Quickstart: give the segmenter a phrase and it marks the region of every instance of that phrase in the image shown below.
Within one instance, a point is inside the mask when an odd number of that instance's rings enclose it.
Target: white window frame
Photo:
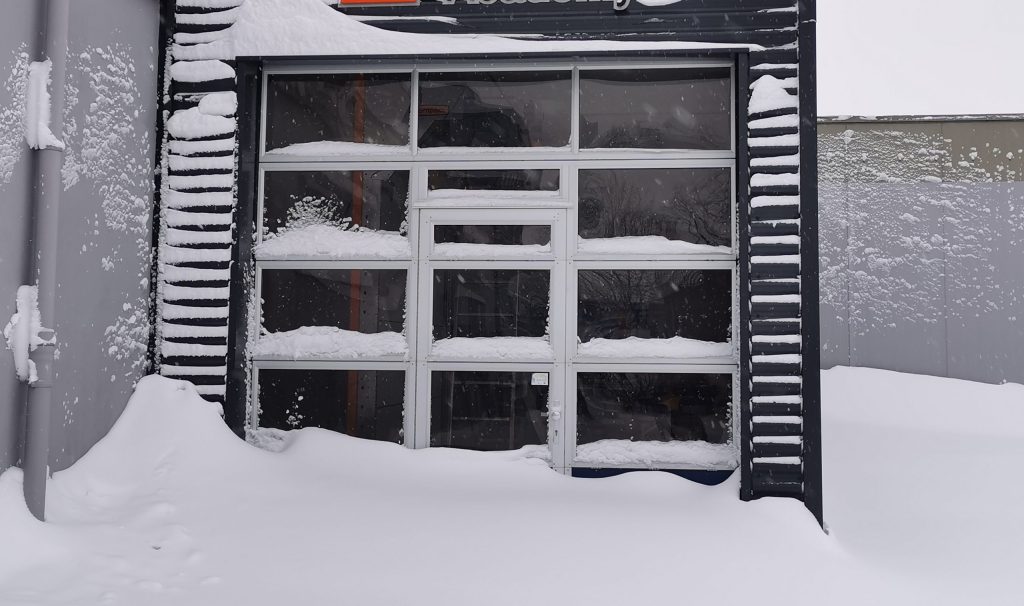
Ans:
[[[579,149],[579,87],[581,71],[608,69],[650,69],[729,68],[732,83],[737,79],[733,61],[694,59],[595,60],[543,59],[534,61],[397,63],[349,65],[336,67],[293,65],[267,67],[261,83],[262,106],[258,147],[259,160],[255,243],[262,242],[264,178],[269,171],[409,170],[408,231],[412,257],[392,260],[321,260],[257,261],[256,298],[260,301],[260,269],[286,266],[351,269],[407,269],[406,336],[410,354],[406,360],[391,358],[348,360],[253,360],[251,428],[258,427],[258,373],[261,368],[364,370],[406,370],[404,444],[411,448],[429,447],[430,372],[442,370],[529,372],[550,372],[550,404],[561,409],[561,422],[549,427],[553,468],[570,474],[576,450],[576,373],[583,372],[692,373],[731,374],[733,378],[731,446],[739,451],[739,309],[736,156],[737,102],[734,86],[730,109],[731,141],[729,150],[643,149]],[[576,355],[577,272],[583,269],[711,269],[732,271],[732,357],[687,360],[618,358],[584,358]],[[731,250],[727,253],[652,255],[583,255],[577,253],[579,169],[610,169],[677,168],[725,168],[731,170]],[[567,148],[418,148],[418,74],[432,72],[526,71],[571,71],[571,138]],[[410,73],[410,135],[407,150],[384,156],[302,156],[268,153],[266,146],[267,82],[275,74],[323,74],[328,73]],[[550,310],[553,330],[553,361],[430,360],[433,270],[442,267],[501,269],[545,268],[552,270]],[[533,213],[562,212],[561,254],[555,253],[556,229],[552,223],[552,258],[510,256],[499,260],[448,259],[432,256],[433,233],[421,233],[422,220],[458,210],[465,219],[459,223],[494,224],[525,224],[510,218],[540,216]],[[427,171],[443,169],[479,170],[560,169],[560,186],[557,192],[543,191],[490,203],[433,194],[427,188]],[[657,469],[708,469],[689,464],[653,464]],[[564,314],[562,323],[555,315],[560,308]],[[561,281],[567,289],[554,288]]]

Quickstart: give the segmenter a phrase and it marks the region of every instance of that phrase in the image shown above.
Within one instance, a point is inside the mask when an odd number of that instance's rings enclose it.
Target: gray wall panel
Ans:
[[[823,368],[845,363],[991,382],[1024,381],[1024,261],[1024,183],[1024,125],[1018,122],[980,121],[972,122],[824,123],[819,130],[822,184],[821,207],[822,336]]]
[[[22,284],[28,261],[28,230],[30,219],[30,176],[28,150],[24,142],[22,121],[23,113],[24,78],[30,41],[27,36],[35,31],[35,3],[18,0],[0,0],[0,77],[0,329],[15,311],[15,291]],[[0,345],[0,471],[17,463],[22,425],[21,410],[25,387],[15,378],[13,359],[5,346]]]

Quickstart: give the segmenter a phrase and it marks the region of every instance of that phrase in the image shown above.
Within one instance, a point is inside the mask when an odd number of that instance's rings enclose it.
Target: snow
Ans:
[[[195,83],[231,79],[235,79],[235,70],[226,63],[218,60],[197,60],[195,61],[181,61],[173,63],[170,67],[170,75],[174,81]]]
[[[201,111],[199,107],[189,108],[189,109],[176,111],[167,121],[166,126],[168,133],[172,136],[179,139],[191,139],[232,134],[235,130],[235,120],[226,117],[206,114]]]
[[[18,288],[16,298],[16,311],[3,330],[3,334],[7,342],[8,349],[12,352],[16,376],[21,381],[31,384],[37,382],[36,365],[29,357],[31,352],[41,345],[53,343],[53,339],[44,339],[40,332],[48,330],[42,327],[40,313],[38,307],[38,286],[23,285]]]
[[[0,185],[5,185],[12,180],[15,167],[22,157],[25,145],[24,126],[25,102],[28,64],[27,45],[23,43],[13,50],[8,61],[0,65],[0,74],[7,74],[3,83],[3,91],[9,99],[7,103],[0,105]]]
[[[621,237],[584,239],[578,237],[578,253],[583,254],[628,254],[649,255],[672,254],[731,254],[730,247],[699,244],[678,240],[670,240],[663,236],[623,236]]]
[[[208,115],[225,116],[231,116],[235,114],[237,110],[237,98],[235,92],[219,92],[205,95],[200,101],[198,107],[201,113]]]
[[[522,256],[546,256],[551,254],[552,250],[550,244],[508,245],[469,243],[434,243],[433,248],[433,255],[440,257],[458,259],[480,259],[493,258],[511,255]]]
[[[628,440],[605,439],[590,443],[577,445],[575,461],[579,464],[592,465],[596,467],[620,465],[641,466],[652,466],[656,463],[671,464],[684,464],[695,469],[711,469],[734,468],[738,465],[738,455],[734,446],[727,444],[713,444],[701,441],[636,442]]]
[[[230,31],[237,56],[342,55],[369,55],[373,54],[404,55],[473,53],[518,53],[568,51],[601,51],[661,49],[760,48],[754,45],[663,41],[656,42],[592,41],[554,41],[520,40],[488,35],[429,35],[387,31],[360,22],[331,8],[319,0],[247,0],[238,10],[237,17]]]
[[[251,347],[250,354],[256,359],[288,359],[292,360],[339,359],[353,359],[408,355],[408,346],[405,338],[401,333],[389,332],[369,334],[346,330],[334,327],[302,327],[294,330],[262,335]]]
[[[406,146],[374,144],[337,141],[319,141],[315,142],[298,143],[266,151],[268,155],[277,155],[323,157],[357,155],[397,155],[410,153],[410,148]]]
[[[785,86],[783,81],[771,75],[762,75],[751,86],[751,95],[748,110],[750,114],[758,114],[783,109],[795,109],[799,106],[797,97],[785,90]]]
[[[1024,79],[1007,70],[1007,59],[1019,55],[1020,26],[1024,21],[1024,3],[1008,0],[977,0],[968,4],[957,0],[903,0],[899,2],[884,0],[820,0],[817,5],[818,107],[822,116],[944,115],[1024,113]]]
[[[110,434],[72,467],[50,479],[46,525],[31,518],[21,497],[21,471],[13,468],[0,477],[0,603],[13,606],[127,604],[204,606],[236,603],[258,606],[335,603],[376,604],[519,605],[533,603],[605,605],[673,603],[685,586],[687,603],[858,606],[1018,605],[1020,568],[1024,563],[1024,522],[1019,511],[1024,485],[1014,481],[1024,457],[1024,386],[990,385],[865,369],[839,368],[823,373],[826,536],[796,499],[739,500],[737,475],[718,486],[702,486],[664,473],[641,472],[600,480],[565,478],[525,452],[483,453],[444,449],[410,450],[391,444],[359,440],[317,429],[278,433],[272,453],[241,442],[223,423],[218,405],[203,401],[189,383],[157,377],[145,378]]]
[[[25,140],[32,149],[53,149],[64,150],[64,143],[50,131],[51,111],[51,100],[49,90],[51,75],[52,62],[48,59],[41,62],[33,62],[28,65],[28,79],[25,98]]]
[[[441,359],[445,358],[478,360],[483,359],[552,360],[554,356],[552,347],[547,337],[479,337],[473,338],[455,337],[435,341],[430,352],[431,357]]]
[[[705,358],[732,357],[735,352],[731,343],[718,343],[685,338],[680,336],[664,339],[641,338],[632,336],[621,339],[613,339],[597,338],[578,345],[577,352],[579,356],[610,358]]]
[[[263,260],[311,259],[323,260],[330,259],[407,259],[411,257],[411,248],[407,237],[394,232],[353,229],[346,230],[330,225],[309,225],[302,227],[283,230],[275,234],[268,234],[263,241],[255,247],[256,258]]]

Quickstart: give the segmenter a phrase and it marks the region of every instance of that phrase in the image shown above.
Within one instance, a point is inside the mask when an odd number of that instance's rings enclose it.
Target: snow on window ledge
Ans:
[[[638,441],[607,439],[585,444],[577,445],[575,463],[598,467],[607,466],[622,466],[654,467],[659,464],[691,466],[696,469],[711,469],[734,468],[738,465],[738,454],[731,444],[714,444],[703,441]]]
[[[547,244],[511,245],[464,243],[438,243],[434,245],[433,252],[435,256],[453,259],[486,259],[511,255],[522,256],[550,256],[552,252],[551,246]]]
[[[695,255],[702,254],[729,255],[733,252],[730,247],[699,244],[678,240],[671,240],[663,236],[655,236],[626,236],[606,238],[578,238],[578,253],[583,254],[627,254],[631,255],[678,254]]]
[[[267,236],[265,240],[255,247],[255,255],[258,260],[281,260],[304,259],[331,260],[348,259],[410,259],[412,254],[408,238],[396,232],[361,229],[343,229],[329,225],[312,225],[304,227],[289,229]]]
[[[665,339],[631,337],[619,339],[596,338],[578,345],[577,352],[580,356],[600,358],[647,358],[682,359],[705,358],[730,358],[735,354],[733,345],[729,342],[719,343],[685,338],[677,336]]]
[[[345,330],[340,328],[314,326],[263,335],[251,346],[250,353],[254,359],[265,360],[346,360],[375,358],[398,357],[404,359],[408,357],[408,346],[405,338],[401,333],[389,332],[369,334]]]
[[[456,337],[435,341],[430,353],[432,358],[471,359],[505,359],[550,361],[555,357],[550,343],[546,337],[480,337],[474,338]]]

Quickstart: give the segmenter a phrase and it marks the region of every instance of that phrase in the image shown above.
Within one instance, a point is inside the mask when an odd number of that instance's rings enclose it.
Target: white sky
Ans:
[[[912,115],[1024,113],[1024,0],[818,0],[818,50],[819,114],[823,116],[850,115]]]

